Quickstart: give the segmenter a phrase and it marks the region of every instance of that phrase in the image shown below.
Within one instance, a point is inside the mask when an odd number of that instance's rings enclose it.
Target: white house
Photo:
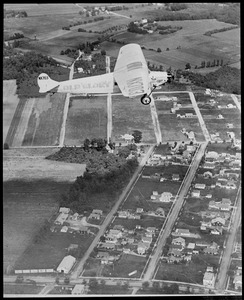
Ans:
[[[206,185],[207,184],[197,183],[196,183],[194,187],[197,189],[205,189]]]
[[[57,268],[57,270],[58,272],[68,274],[72,268],[76,261],[76,258],[70,255],[66,256],[65,256]]]
[[[198,197],[196,198],[200,197],[200,190],[193,190],[191,194],[193,198],[194,197]]]
[[[55,220],[54,224],[59,225],[63,225],[63,224],[67,219],[69,215],[67,214],[69,213],[60,213],[56,220]]]
[[[210,288],[214,288],[215,281],[215,277],[214,273],[210,272],[205,272],[203,280],[203,285]]]
[[[70,208],[62,207],[60,207],[59,212],[62,213],[68,214],[70,212]]]

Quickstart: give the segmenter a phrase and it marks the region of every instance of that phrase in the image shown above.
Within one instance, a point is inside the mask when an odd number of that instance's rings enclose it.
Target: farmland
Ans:
[[[112,111],[113,115],[112,124],[113,124],[112,131],[112,138],[117,142],[122,142],[123,140],[120,136],[127,133],[132,134],[134,130],[138,130],[142,132],[142,143],[155,143],[156,140],[155,137],[151,114],[150,107],[145,106],[141,105],[139,98],[131,99],[125,98],[122,96],[113,95],[112,98]]]
[[[87,138],[91,139],[100,137],[101,138],[107,138],[107,97],[91,98],[92,99],[74,97],[76,98],[71,98],[71,106],[69,109],[66,124],[65,140],[64,143],[66,145],[79,145],[83,144],[84,140]]]
[[[3,129],[3,142],[5,142],[12,119],[19,101],[18,97],[16,94],[16,88],[17,88],[16,84],[16,80],[6,80],[4,81],[3,82]],[[8,142],[7,139],[6,142]]]
[[[26,294],[24,295],[31,294],[39,294],[39,293],[43,288],[45,286],[39,285],[25,284],[21,283],[23,284],[16,285],[8,284],[4,284],[3,288],[3,292],[5,295],[10,294],[8,295]]]
[[[44,98],[36,98],[33,103],[31,113],[28,122],[27,128],[24,135],[22,143],[23,146],[40,146],[50,146],[59,144],[60,133],[62,125],[65,100],[66,95],[60,95],[56,94],[52,96],[48,95]],[[30,101],[33,101],[31,98]]]

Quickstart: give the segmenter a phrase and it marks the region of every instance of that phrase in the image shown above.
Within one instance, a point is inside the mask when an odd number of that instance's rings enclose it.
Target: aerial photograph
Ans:
[[[241,77],[240,2],[206,3],[92,3],[3,3],[3,10],[3,268],[3,298],[84,297],[111,297],[180,296],[211,297],[242,299],[241,152]]]

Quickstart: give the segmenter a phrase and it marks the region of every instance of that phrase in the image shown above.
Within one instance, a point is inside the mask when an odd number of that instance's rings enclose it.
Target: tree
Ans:
[[[91,278],[89,281],[89,287],[91,288],[95,288],[93,289],[97,288],[98,284],[98,282],[96,278]]]
[[[185,67],[185,69],[191,69],[191,67],[190,63],[187,63]]]
[[[83,143],[84,147],[84,150],[87,151],[89,150],[91,143],[89,139],[87,137],[84,141],[84,145]]]
[[[106,51],[105,50],[101,50],[101,55],[105,56],[106,55]]]
[[[7,144],[5,141],[4,146],[4,150],[8,150],[9,148],[8,142]]]
[[[169,51],[169,48],[166,48],[166,51]]]
[[[152,287],[153,285],[153,289],[156,291],[159,291],[160,289],[160,283],[158,281],[154,281]]]
[[[161,48],[159,48],[158,47],[157,52],[161,53],[159,52],[162,52]]]
[[[202,61],[201,63],[201,67],[204,68],[205,68],[206,64],[205,61]]]
[[[142,138],[142,132],[138,130],[134,130],[134,132],[132,134],[134,138],[134,142],[136,143],[140,143]]]
[[[65,284],[69,284],[70,282],[70,281],[69,277],[65,277],[64,282]]]
[[[149,283],[150,282],[146,281],[142,283],[142,286],[143,290],[147,289],[149,287]]]

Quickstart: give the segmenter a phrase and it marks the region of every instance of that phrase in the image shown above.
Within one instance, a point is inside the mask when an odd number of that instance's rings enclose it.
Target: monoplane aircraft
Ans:
[[[47,74],[43,73],[38,76],[39,93],[44,93],[48,92],[55,93],[90,94],[106,94],[111,93],[111,94],[120,92],[123,96],[131,98],[142,95],[141,100],[142,104],[147,105],[152,101],[150,96],[154,89],[159,86],[171,81],[174,77],[169,72],[151,71],[148,68],[145,58],[139,44],[127,44],[121,48],[115,65],[114,72],[104,74],[100,75],[81,78],[59,82],[51,79]]]

